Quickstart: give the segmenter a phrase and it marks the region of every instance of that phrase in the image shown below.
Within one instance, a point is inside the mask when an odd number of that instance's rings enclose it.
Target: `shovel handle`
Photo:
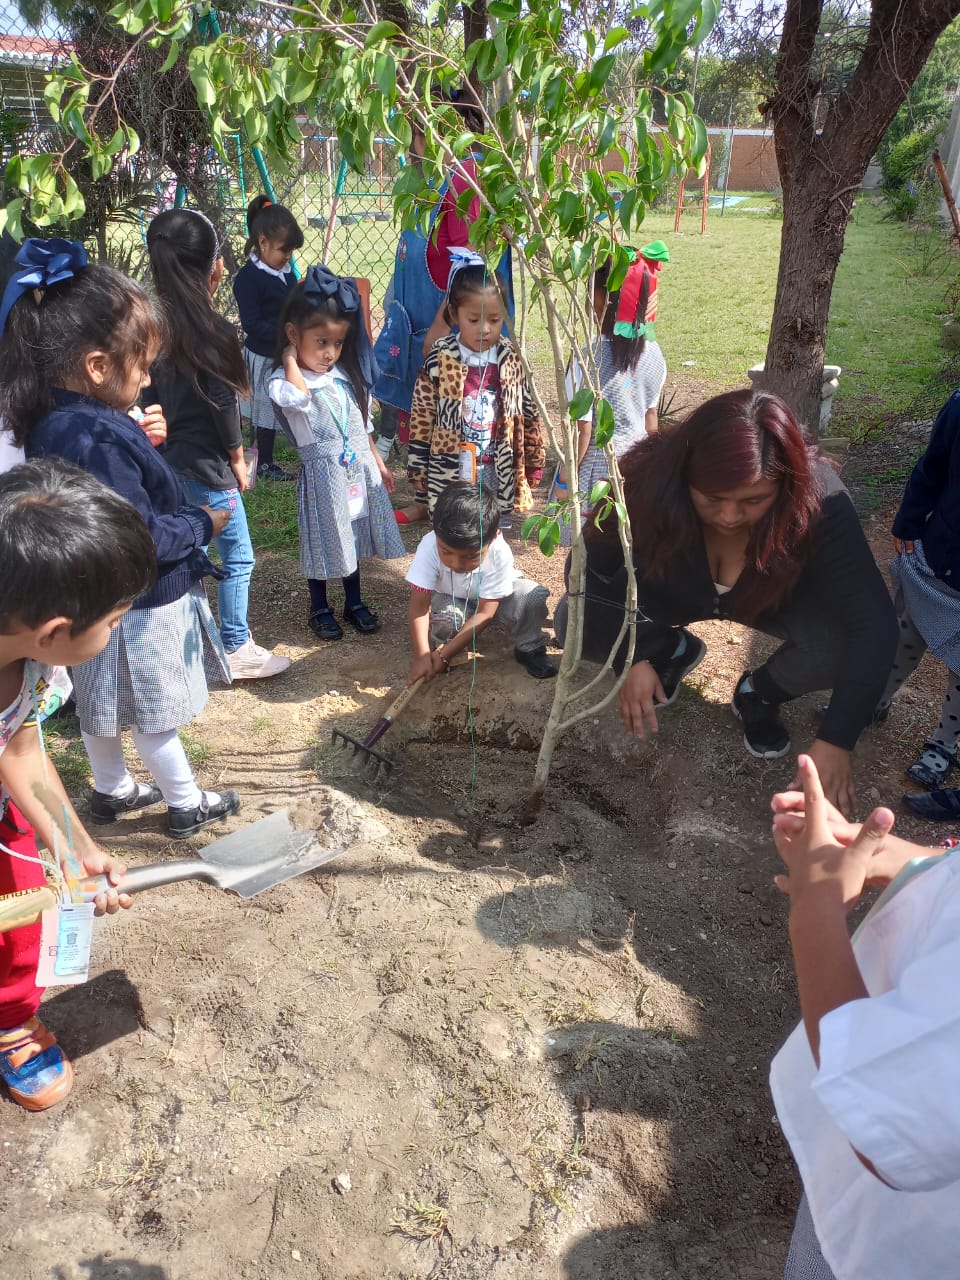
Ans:
[[[105,874],[86,878],[78,885],[79,901],[91,902],[99,893],[115,890],[119,893],[134,894],[168,884],[193,879],[212,881],[212,865],[200,859],[184,859],[166,863],[148,864],[128,869],[118,883],[113,884]]]

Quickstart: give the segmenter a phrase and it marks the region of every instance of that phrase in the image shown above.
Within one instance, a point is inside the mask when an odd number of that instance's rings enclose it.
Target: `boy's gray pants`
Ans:
[[[545,629],[549,589],[519,574],[515,581],[512,595],[500,600],[493,623],[509,628],[516,649],[523,652],[533,652],[546,649]],[[458,633],[468,618],[476,612],[477,601],[474,597],[467,601],[442,592],[433,592],[430,619],[430,640],[433,647],[443,643]]]

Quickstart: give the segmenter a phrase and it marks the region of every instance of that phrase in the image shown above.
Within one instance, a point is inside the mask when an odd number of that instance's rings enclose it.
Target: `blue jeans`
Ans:
[[[218,583],[218,606],[220,630],[224,648],[228,654],[242,646],[250,636],[247,621],[249,586],[255,562],[243,501],[237,488],[224,490],[210,489],[196,481],[181,477],[184,495],[189,504],[229,510],[232,516],[222,531],[212,540],[228,577]]]

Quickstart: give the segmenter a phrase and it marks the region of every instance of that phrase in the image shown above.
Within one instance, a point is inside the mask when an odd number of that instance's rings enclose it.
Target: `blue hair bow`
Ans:
[[[88,261],[86,251],[81,243],[60,238],[41,239],[33,238],[25,240],[14,260],[20,267],[9,279],[0,304],[0,333],[4,330],[10,311],[21,296],[34,290],[41,290],[74,277],[78,271],[86,267]]]
[[[309,267],[302,281],[304,297],[318,301],[333,298],[341,311],[348,315],[359,313],[356,335],[356,354],[361,376],[369,390],[379,376],[379,368],[374,357],[362,309],[362,303],[359,291],[354,278],[337,276],[324,264]]]

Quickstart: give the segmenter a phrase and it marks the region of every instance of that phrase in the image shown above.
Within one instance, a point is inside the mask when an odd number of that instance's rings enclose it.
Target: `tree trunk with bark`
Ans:
[[[869,32],[860,62],[847,86],[830,102],[819,134],[814,121],[819,84],[812,66],[824,0],[787,0],[773,97],[765,107],[772,113],[775,147],[783,194],[784,217],[777,288],[762,385],[784,397],[801,420],[817,430],[830,300],[847,224],[866,166],[943,30],[960,14],[960,0],[873,0]]]

